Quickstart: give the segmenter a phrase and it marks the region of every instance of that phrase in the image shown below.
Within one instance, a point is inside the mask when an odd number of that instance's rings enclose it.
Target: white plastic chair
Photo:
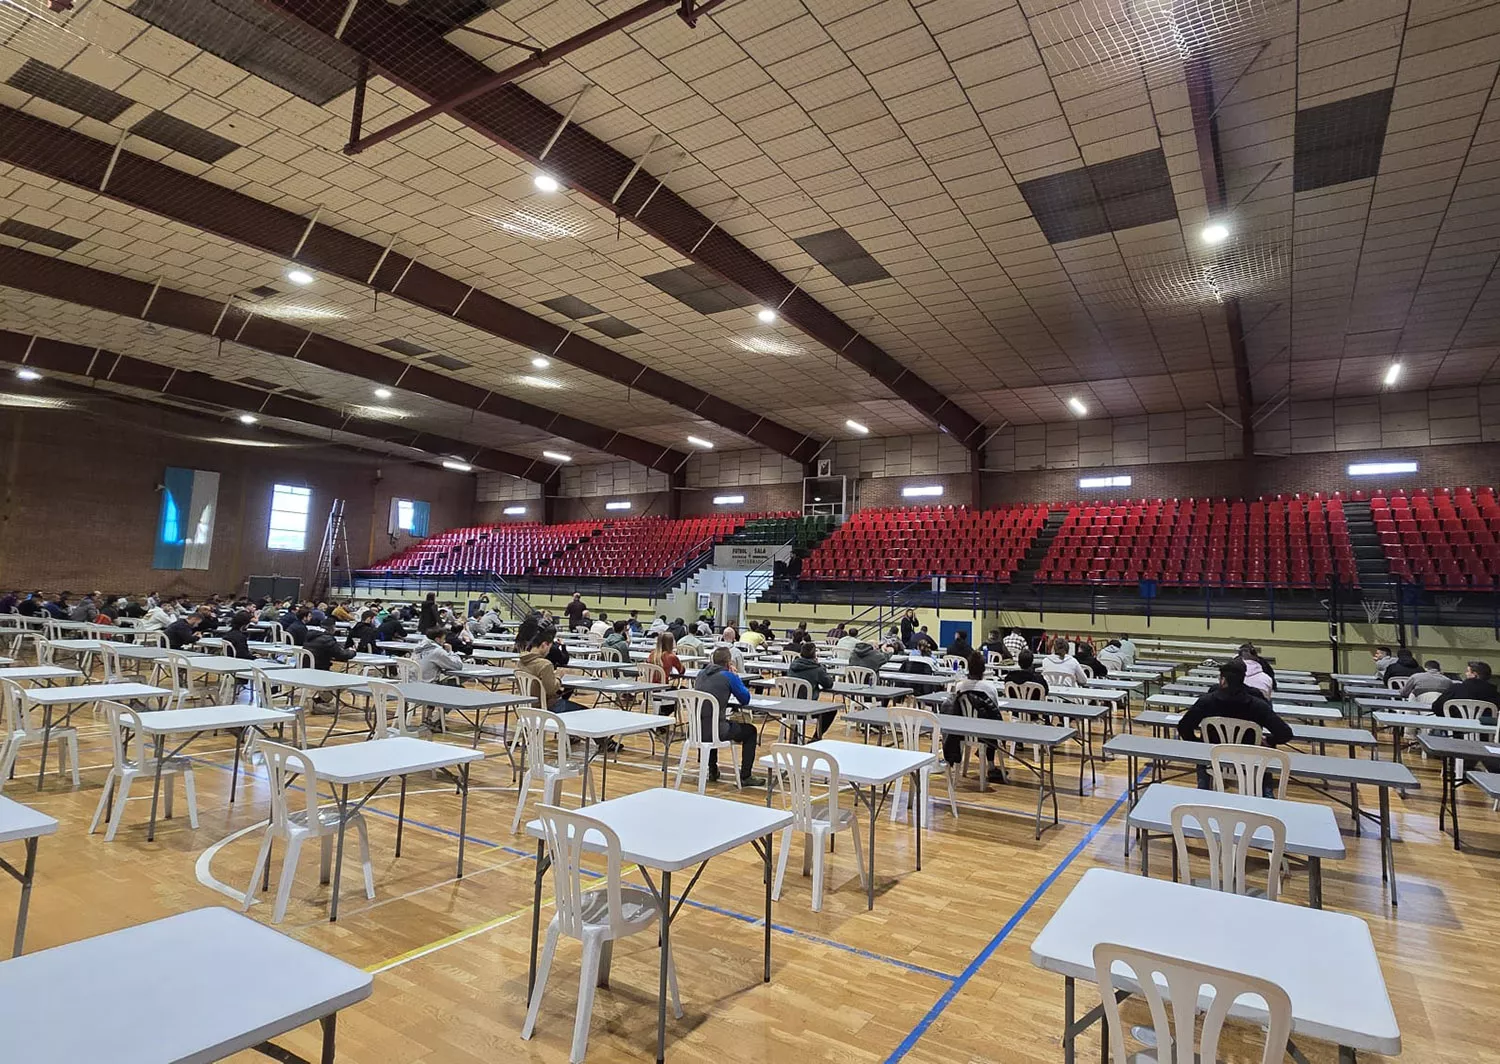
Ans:
[[[1109,1042],[1109,1060],[1116,1064],[1218,1061],[1219,1041],[1228,1012],[1243,997],[1253,997],[1264,1003],[1268,1019],[1258,1026],[1265,1036],[1259,1064],[1279,1064],[1284,1060],[1291,1032],[1292,1012],[1289,995],[1278,985],[1259,978],[1110,943],[1099,943],[1093,950],[1095,977],[1100,990]],[[1141,994],[1149,1007],[1156,1046],[1153,1054],[1128,1055],[1125,1043],[1126,1025],[1122,1019],[1114,988]],[[1198,1005],[1207,1002],[1201,1036],[1197,1036]]]
[[[210,689],[194,684],[189,654],[180,650],[168,650],[165,658],[156,660],[156,671],[159,681],[175,693],[169,701],[169,708],[176,709],[186,708],[189,701],[201,699],[212,699],[215,694]]]
[[[1400,677],[1391,677],[1386,680],[1386,685],[1389,690],[1399,690],[1404,687],[1406,682],[1409,677],[1402,676]]]
[[[1470,737],[1483,741],[1500,742],[1500,708],[1488,701],[1473,699],[1450,699],[1443,704],[1443,715],[1471,720],[1479,720],[1488,715],[1497,722],[1495,732],[1487,736],[1482,733],[1477,733]],[[1463,759],[1455,759],[1453,770],[1455,783],[1465,779],[1465,765]]]
[[[292,702],[290,694],[279,697],[275,692],[275,670],[268,670],[252,665],[251,681],[254,704],[261,708],[280,710],[294,714],[293,742],[306,745],[306,729],[305,708]]]
[[[891,729],[897,747],[909,751],[927,751],[937,756],[936,764],[942,766],[948,788],[950,811],[955,818],[959,816],[956,802],[955,777],[957,766],[945,764],[941,756],[941,727],[938,713],[930,710],[895,706],[888,710]],[[927,765],[920,770],[920,809],[930,809],[930,775],[934,765]],[[897,778],[891,801],[891,821],[898,820],[902,811],[902,801],[905,791],[905,776]],[[932,827],[929,816],[928,829]]]
[[[1256,746],[1224,743],[1213,745],[1210,750],[1210,766],[1215,792],[1232,792],[1231,782],[1237,784],[1239,793],[1257,797],[1263,795],[1263,783],[1267,772],[1274,766],[1277,770],[1276,788],[1273,797],[1284,800],[1288,788],[1291,768],[1290,754],[1283,750]]]
[[[370,693],[373,738],[384,739],[393,734],[400,736],[415,736],[419,731],[408,718],[408,706],[405,696],[397,686],[387,681],[371,678],[366,685]]]
[[[1205,717],[1200,724],[1200,733],[1206,743],[1218,744],[1257,746],[1262,742],[1262,729],[1254,722],[1225,717]]]
[[[878,684],[878,672],[867,666],[846,666],[842,677],[843,681],[852,685],[867,686],[874,686]]]
[[[319,776],[303,751],[261,739],[256,743],[266,763],[271,793],[271,815],[252,872],[243,907],[247,911],[259,892],[259,885],[268,874],[273,839],[284,840],[285,848],[272,921],[278,924],[284,918],[302,846],[308,839],[317,838],[321,846],[320,884],[330,883],[334,841],[338,834],[339,810],[337,805],[319,806]],[[375,896],[366,825],[362,812],[352,812],[347,823],[357,830],[366,896],[370,900]],[[291,807],[292,779],[301,774],[304,808],[294,811]]]
[[[621,883],[621,845],[613,829],[581,812],[570,812],[544,802],[537,811],[551,864],[556,912],[549,925],[521,1037],[529,1040],[533,1034],[559,939],[563,934],[582,943],[579,991],[570,1061],[577,1064],[585,1058],[596,987],[608,985],[614,941],[651,929],[659,917],[658,901],[649,889]],[[603,845],[606,867],[602,887],[585,890],[583,866],[585,838],[591,836],[594,843]],[[675,966],[668,947],[667,970],[674,1015],[682,1017]]]
[[[572,756],[571,743],[563,717],[546,709],[518,707],[516,711],[517,729],[513,744],[522,747],[525,768],[520,780],[517,804],[512,826],[512,833],[519,831],[528,794],[533,784],[541,782],[543,805],[557,806],[563,781],[582,778],[584,762]],[[549,761],[547,748],[549,740],[555,744],[555,756]]]
[[[940,662],[943,668],[951,672],[966,673],[968,666],[967,659],[961,656],[955,655],[944,655]]]
[[[710,693],[693,690],[680,690],[677,695],[680,711],[686,718],[687,738],[682,746],[674,782],[674,789],[680,789],[687,761],[690,754],[697,758],[698,770],[698,794],[705,794],[709,768],[709,753],[714,750],[727,751],[729,764],[737,789],[741,788],[736,745],[720,736],[719,730],[720,716],[717,700]],[[702,719],[705,709],[710,713],[711,731],[706,737],[703,733]]]
[[[1273,901],[1278,898],[1286,831],[1284,822],[1273,816],[1247,810],[1207,804],[1181,804],[1172,809],[1172,827],[1176,851],[1179,881],[1235,894],[1257,894]],[[1202,833],[1208,856],[1209,875],[1206,880],[1192,878],[1189,868],[1188,837],[1183,823],[1190,819],[1195,821]],[[1270,838],[1268,884],[1264,894],[1251,888],[1247,876],[1247,859],[1252,849],[1265,849],[1266,835]],[[1262,835],[1260,846],[1251,845],[1257,833]]]
[[[0,677],[0,700],[5,728],[4,736],[0,741],[0,792],[11,775],[20,751],[24,746],[41,744],[44,736],[39,721],[34,718],[24,690],[16,681]],[[78,732],[73,727],[54,727],[50,729],[52,742],[56,744],[59,751],[59,773],[62,771],[61,757],[66,752],[71,768],[72,783],[76,787],[80,785]]]
[[[805,746],[777,743],[771,749],[772,769],[783,785],[782,791],[793,815],[793,823],[782,831],[772,896],[780,899],[788,855],[794,831],[804,835],[803,875],[812,874],[812,911],[821,912],[824,888],[826,855],[831,837],[841,830],[850,830],[861,886],[867,886],[867,874],[858,822],[857,801],[842,809],[840,802],[841,783],[838,762],[828,753]],[[821,784],[827,786],[823,794],[814,796],[813,789]]]
[[[140,719],[136,712],[119,703],[106,701],[103,706],[107,714],[113,761],[89,828],[90,835],[95,831],[112,798],[113,806],[105,837],[106,843],[114,840],[128,801],[131,787],[138,776],[150,779],[155,775],[157,760],[150,752],[151,741],[139,731]],[[190,759],[183,757],[169,757],[164,760],[162,767],[163,794],[165,817],[170,820],[173,811],[174,777],[182,777],[191,829],[198,828],[195,783]],[[130,750],[133,739],[139,752],[133,759]]]

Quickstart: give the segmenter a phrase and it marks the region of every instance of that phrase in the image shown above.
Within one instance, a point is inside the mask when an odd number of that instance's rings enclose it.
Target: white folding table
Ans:
[[[84,676],[80,670],[61,666],[49,665],[36,665],[32,666],[9,666],[0,668],[0,679],[10,679],[20,683],[43,680],[48,682],[67,679],[80,679]]]
[[[263,734],[273,725],[295,724],[296,716],[293,712],[248,705],[231,704],[219,706],[195,707],[138,714],[139,730],[143,737],[149,737],[154,745],[155,768],[147,842],[154,841],[162,771],[166,760],[177,756],[193,741],[204,733],[225,730],[235,732],[235,746],[229,803],[235,802],[242,747],[246,731],[253,729]],[[164,750],[168,735],[184,737],[181,743],[169,753]],[[108,822],[114,798],[112,790],[104,818]]]
[[[23,868],[19,869],[1,857],[0,868],[20,882],[21,890],[12,956],[17,958],[22,953],[31,893],[34,881],[37,848],[40,837],[55,834],[59,825],[55,818],[0,795],[0,843],[25,841],[26,856]],[[8,1030],[6,1037],[12,1036]]]
[[[1098,868],[1087,871],[1032,943],[1031,958],[1035,966],[1065,977],[1064,1063],[1075,1064],[1077,1036],[1102,1019],[1102,1005],[1075,1019],[1075,981],[1097,982],[1092,950],[1100,943],[1113,943],[1269,980],[1285,990],[1291,1002],[1293,1035],[1338,1044],[1341,1064],[1353,1064],[1360,1050],[1393,1057],[1401,1052],[1400,1032],[1368,926],[1358,917]],[[1252,1007],[1245,999],[1230,1014],[1253,1023],[1264,1019],[1264,1010]],[[1126,996],[1132,986],[1117,974],[1116,994]]]
[[[602,801],[607,787],[607,776],[610,750],[605,740],[633,734],[654,733],[661,729],[668,729],[662,741],[662,786],[666,786],[671,735],[670,730],[676,723],[675,716],[656,713],[644,713],[608,708],[592,708],[572,711],[561,716],[570,738],[579,738],[592,741],[586,743],[584,774],[585,781],[584,804],[587,804],[591,775],[588,769],[594,758],[602,753],[601,781],[596,801]]]
[[[37,688],[25,689],[24,694],[29,703],[43,706],[42,740],[37,782],[37,791],[43,788],[45,766],[51,731],[54,726],[64,726],[80,706],[106,700],[124,702],[171,698],[175,692],[145,684],[125,682],[121,683],[89,684],[50,688]],[[54,707],[62,707],[64,711],[61,721],[52,722]]]
[[[535,704],[531,697],[485,689],[475,689],[429,682],[407,682],[395,684],[408,703],[435,708],[443,712],[454,711],[473,728],[472,747],[477,747],[486,714],[492,710],[503,710],[505,735],[509,735],[508,723],[510,710],[515,706]]]
[[[408,775],[418,772],[457,768],[461,808],[458,842],[457,878],[463,878],[470,763],[484,758],[480,751],[445,743],[411,737],[398,736],[385,739],[319,747],[302,751],[312,764],[319,778],[333,787],[339,810],[339,816],[330,908],[330,923],[337,920],[343,851],[348,818],[364,807],[392,777],[400,777],[401,787],[395,855],[400,857]],[[349,799],[349,786],[359,783],[374,783],[373,787],[351,807]]]
[[[346,691],[366,688],[368,677],[346,672],[301,668],[278,669],[271,680],[276,686],[332,694],[334,698],[333,719],[320,744],[326,744],[335,734],[342,705],[342,694]],[[368,734],[365,730],[340,734]]]
[[[564,686],[574,692],[593,692],[596,696],[596,707],[601,700],[609,700],[619,707],[622,699],[670,691],[670,684],[649,682],[625,678],[570,678],[564,682]]]
[[[806,742],[807,722],[810,717],[836,713],[841,704],[812,699],[787,698],[759,695],[753,695],[747,707],[734,704],[730,708],[752,713],[779,717],[792,742],[800,744]]]
[[[826,739],[807,744],[807,749],[826,753],[837,763],[841,782],[849,785],[857,800],[866,806],[870,821],[868,847],[867,908],[873,910],[875,873],[875,825],[893,784],[903,776],[910,777],[911,795],[920,795],[920,769],[936,765],[937,759],[933,753]],[[915,832],[915,868],[920,872],[922,846],[921,801],[913,801],[910,807],[915,811],[912,819]],[[768,771],[766,800],[769,807],[777,780],[775,771]],[[770,769],[774,762],[770,754],[758,759],[760,764]]]
[[[1287,853],[1308,860],[1310,903],[1316,908],[1322,908],[1322,858],[1343,859],[1347,853],[1333,811],[1325,805],[1226,792],[1209,791],[1157,782],[1146,789],[1128,815],[1127,826],[1136,830],[1141,858],[1141,874],[1149,875],[1149,840],[1152,833],[1171,836],[1173,811],[1180,805],[1204,805],[1263,814],[1278,818],[1285,826],[1285,848]],[[1193,838],[1203,838],[1202,828],[1194,821],[1184,823],[1184,831]],[[1251,838],[1258,848],[1270,849],[1271,838],[1262,831]],[[1177,864],[1174,848],[1173,867]]]
[[[1393,759],[1397,762],[1402,762],[1402,750],[1405,730],[1409,728],[1420,733],[1428,730],[1449,732],[1455,735],[1471,735],[1496,737],[1496,724],[1478,719],[1454,717],[1432,713],[1428,707],[1429,712],[1377,710],[1372,713],[1373,725],[1391,727],[1393,735]]]
[[[1309,705],[1273,702],[1270,707],[1279,716],[1290,719],[1332,721],[1342,721],[1346,719],[1337,708],[1326,705]],[[1151,696],[1145,700],[1148,706],[1170,709],[1189,709],[1195,704],[1200,696],[1194,695],[1164,693]]]
[[[673,922],[711,858],[750,842],[762,859],[765,896],[763,982],[771,981],[771,907],[773,834],[792,824],[791,813],[691,792],[657,788],[626,795],[588,806],[586,814],[613,829],[619,839],[622,862],[639,866],[647,885],[658,902],[660,917],[660,953],[656,1061],[662,1064],[665,1054],[667,962]],[[535,985],[543,878],[549,866],[540,820],[527,823],[526,832],[538,840],[527,999]],[[696,866],[696,870],[674,906],[671,874]],[[603,848],[585,837],[584,847],[599,853]],[[660,886],[653,881],[649,869],[660,872]]]
[[[85,1061],[107,1061],[111,1064],[208,1064],[250,1049],[282,1061],[300,1060],[269,1040],[316,1020],[322,1022],[322,1064],[334,1063],[337,1012],[370,996],[372,975],[227,908],[203,908],[48,949],[0,964],[0,1030],[5,1031],[6,1059],[33,1064],[78,1064]],[[75,1009],[79,1000],[89,1001],[90,1016],[82,1022]]]
[[[1343,745],[1347,747],[1351,758],[1355,756],[1356,748],[1368,748],[1374,753],[1378,743],[1373,733],[1363,729],[1289,723],[1294,741],[1318,744],[1319,753],[1325,753],[1327,744]],[[1184,713],[1156,710],[1147,710],[1132,716],[1133,722],[1151,728],[1158,737],[1176,737],[1176,729]]]

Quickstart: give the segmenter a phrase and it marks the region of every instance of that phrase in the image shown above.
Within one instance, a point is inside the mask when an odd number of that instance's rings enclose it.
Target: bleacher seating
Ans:
[[[1050,507],[1044,504],[982,511],[953,506],[864,510],[855,514],[813,551],[804,564],[802,578],[810,580],[910,582],[933,574],[1007,584],[1044,523]]]
[[[1340,499],[1317,496],[1281,495],[1253,502],[1221,499],[1161,499],[1072,505],[1035,577],[1037,584],[1134,584],[1148,578],[1166,585],[1207,585],[1237,587],[1314,587],[1324,585],[1335,572],[1343,583],[1357,583],[1357,569]]]
[[[519,575],[529,572],[555,554],[598,532],[602,525],[598,520],[555,525],[517,523],[452,529],[427,538],[372,566],[374,570],[401,573],[491,572],[503,575]]]
[[[794,512],[767,514],[747,522],[745,526],[731,537],[732,542],[743,544],[776,545],[790,544],[794,549],[805,549],[815,545],[833,530],[836,519],[828,515],[804,516]]]
[[[608,522],[597,535],[581,541],[538,567],[538,575],[558,577],[607,577],[658,578],[670,576],[711,543],[719,542],[759,515],[738,514],[679,519],[647,517]]]
[[[1491,487],[1378,492],[1370,494],[1371,517],[1393,576],[1436,590],[1492,589],[1500,571],[1500,506]]]

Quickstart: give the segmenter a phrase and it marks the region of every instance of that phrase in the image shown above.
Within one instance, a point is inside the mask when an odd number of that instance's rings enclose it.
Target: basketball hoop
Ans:
[[[1379,623],[1390,603],[1384,599],[1364,599],[1362,604],[1368,623],[1373,625]]]

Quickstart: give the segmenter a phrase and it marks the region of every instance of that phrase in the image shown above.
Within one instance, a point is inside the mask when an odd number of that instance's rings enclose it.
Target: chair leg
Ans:
[[[740,749],[737,744],[731,743],[726,749],[728,757],[730,768],[734,775],[734,781],[737,790],[743,790],[743,785],[741,782],[741,775],[739,763],[740,756]]]
[[[950,808],[952,814],[956,819],[959,815],[956,799],[954,772],[952,766],[947,766],[945,773],[948,789]]]
[[[602,942],[596,987],[608,988],[614,940],[607,940]]]
[[[521,1033],[523,1039],[530,1039],[534,1032],[540,1005],[553,961],[559,936],[559,925],[555,921],[549,925],[526,1018]]]
[[[373,868],[370,856],[367,828],[364,820],[361,816],[355,823],[359,840],[360,854],[367,900],[375,899],[375,890],[373,876]]]
[[[194,775],[190,767],[183,770],[182,774],[185,797],[187,802],[190,827],[195,830],[198,828],[198,810],[196,800],[196,792]]]
[[[790,826],[781,831],[781,836],[775,876],[772,893],[772,898],[779,901],[783,884],[789,851],[792,841],[793,830]]]
[[[518,789],[518,796],[516,809],[513,819],[512,834],[518,833],[527,797],[532,781],[532,774],[529,766],[522,776]]]
[[[904,811],[903,800],[906,796],[904,784],[904,779],[898,779],[895,783],[893,792],[890,799],[891,805],[889,817],[890,821],[896,822]]]
[[[298,834],[291,834],[288,839],[282,865],[273,915],[273,923],[280,923],[284,918],[296,872],[298,861],[305,836]]]
[[[117,772],[112,767],[106,778],[102,792],[88,830],[89,835],[94,833],[103,817],[111,793],[117,781]],[[3,786],[3,772],[0,772],[0,786]],[[0,771],[6,767],[4,762],[0,762]]]
[[[81,786],[79,760],[79,741],[76,733],[66,736],[66,745],[70,761],[72,780],[74,788]]]
[[[114,800],[114,806],[105,837],[106,842],[113,841],[123,817],[123,813],[128,800],[130,787],[135,777],[133,773],[122,773],[117,777]]]
[[[319,885],[328,885],[331,881],[331,874],[334,836],[325,834],[319,837],[320,853],[320,862]]]
[[[677,974],[675,970],[675,959],[670,944],[667,953],[668,978],[670,997],[674,1015],[678,1019],[682,1018],[684,1014],[680,1002],[678,987]]]
[[[575,1019],[574,1035],[570,1057],[571,1064],[581,1064],[586,1054],[592,1010],[597,986],[602,944],[596,939],[584,939],[580,976],[578,1004]]]
[[[826,840],[820,833],[810,833],[808,837],[812,850],[812,911],[820,912],[822,907],[826,862]]]
[[[247,911],[258,894],[264,867],[269,859],[272,842],[273,830],[269,822],[253,866],[249,885],[246,891],[242,911]]]
[[[709,768],[709,763],[707,753],[701,746],[696,751],[698,762],[698,794],[703,795],[706,790],[706,786]]]
[[[164,773],[164,781],[165,787],[163,796],[164,819],[168,820],[172,819],[174,811],[174,798],[175,792],[174,781],[171,774]]]
[[[680,790],[688,756],[690,744],[684,741],[677,764],[673,788]]]
[[[868,889],[868,871],[865,857],[863,853],[864,844],[861,840],[862,834],[859,823],[857,811],[850,821],[850,830],[855,860],[858,868],[860,884]]]

